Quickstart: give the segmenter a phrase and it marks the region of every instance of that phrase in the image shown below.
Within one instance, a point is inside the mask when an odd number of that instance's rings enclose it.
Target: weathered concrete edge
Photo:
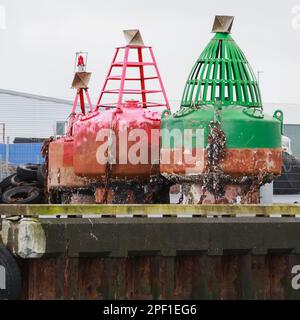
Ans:
[[[94,219],[68,218],[70,219],[24,219],[18,222],[4,219],[2,231],[3,242],[16,256],[27,259],[66,255],[70,257],[92,257],[96,256],[123,257],[134,255],[159,255],[171,257],[178,255],[193,255],[206,254],[212,256],[220,256],[230,254],[242,254],[263,255],[275,253],[300,254],[300,220],[292,218],[227,218],[209,219],[205,218],[183,219],[166,218],[162,219],[137,218],[127,219],[120,218]]]
[[[267,216],[274,215],[291,216],[300,215],[300,205],[200,205],[174,205],[169,204],[165,205],[158,204],[154,205],[102,205],[97,205],[0,205],[0,215],[5,216],[31,216],[82,215],[137,215],[141,215],[145,216],[150,215],[179,215],[220,216],[224,215],[228,216],[245,215],[256,215]]]

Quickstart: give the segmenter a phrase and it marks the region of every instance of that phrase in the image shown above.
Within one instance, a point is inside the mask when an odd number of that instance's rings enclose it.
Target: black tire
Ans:
[[[2,202],[6,204],[37,204],[42,202],[42,192],[39,188],[31,186],[18,186],[20,187],[15,187],[11,189],[4,192],[2,196]]]
[[[24,181],[24,180],[20,178],[17,174],[16,174],[12,176],[11,179],[11,185],[16,186],[20,186]]]
[[[13,187],[22,186],[39,186],[39,183],[36,181],[28,181],[28,180],[26,181],[18,176],[17,174],[16,174],[11,177],[11,184]]]
[[[4,245],[0,243],[0,300],[16,300],[21,299],[22,289],[22,285],[21,274],[20,269],[17,262],[10,252],[6,249]],[[4,288],[2,287],[3,283],[5,286]]]
[[[17,167],[17,174],[19,177],[20,178],[24,180],[35,181],[37,180],[37,173],[39,166],[38,164],[22,164]]]
[[[0,187],[3,191],[7,189],[8,187],[12,186],[11,180],[14,175],[11,175],[1,181],[0,183]]]
[[[43,164],[39,166],[37,173],[37,179],[39,186],[43,187],[44,189],[45,185],[45,164]]]

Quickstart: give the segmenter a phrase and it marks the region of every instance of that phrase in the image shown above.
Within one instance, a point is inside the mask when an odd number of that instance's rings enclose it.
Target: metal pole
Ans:
[[[6,176],[10,175],[9,174],[9,147],[10,139],[11,138],[7,137],[6,146]]]
[[[149,49],[151,56],[153,63],[154,61],[154,66],[157,74],[161,89],[165,100],[166,106],[167,109],[170,110],[170,107],[168,99],[161,77],[156,61],[153,51],[151,47],[149,47]]]
[[[260,74],[265,72],[261,70],[258,70],[257,72],[257,76],[258,86],[260,86]]]
[[[138,58],[140,65],[139,69],[140,73],[140,74],[141,92],[143,104],[143,107],[147,107],[147,99],[145,91],[146,89],[145,85],[145,81],[143,61],[142,47],[139,47],[137,48],[138,52]]]
[[[129,53],[129,48],[130,47],[126,46],[124,56],[124,60],[123,64],[121,80],[119,93],[118,102],[117,108],[121,108],[121,105],[123,100],[124,90],[126,74],[128,61]]]
[[[0,154],[0,181],[4,180],[3,179],[2,170],[2,154]]]

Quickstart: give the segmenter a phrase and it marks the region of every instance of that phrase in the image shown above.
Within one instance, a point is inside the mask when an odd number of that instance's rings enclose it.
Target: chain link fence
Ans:
[[[6,143],[0,144],[0,181],[16,172],[17,165],[28,163],[37,164],[43,164],[43,159],[41,153],[42,143],[10,143],[10,140],[7,136]]]

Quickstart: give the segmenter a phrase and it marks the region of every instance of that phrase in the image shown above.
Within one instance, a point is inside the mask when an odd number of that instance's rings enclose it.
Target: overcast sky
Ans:
[[[215,14],[235,16],[232,35],[246,55],[255,72],[259,70],[265,71],[261,76],[261,88],[264,102],[275,102],[300,103],[300,17],[298,29],[297,20],[297,4],[300,12],[300,0],[283,0],[279,1],[255,0],[243,1],[239,0],[150,0],[0,0],[0,4],[6,9],[6,28],[0,30],[1,47],[0,54],[0,88],[20,91],[62,98],[73,98],[74,92],[69,88],[73,77],[74,52],[81,50],[89,52],[89,69],[93,74],[90,88],[93,99],[99,93],[116,46],[125,44],[122,29],[140,28],[146,45],[152,45],[162,75],[169,99],[175,101],[181,98],[185,81],[192,66],[212,36],[211,29]]]

